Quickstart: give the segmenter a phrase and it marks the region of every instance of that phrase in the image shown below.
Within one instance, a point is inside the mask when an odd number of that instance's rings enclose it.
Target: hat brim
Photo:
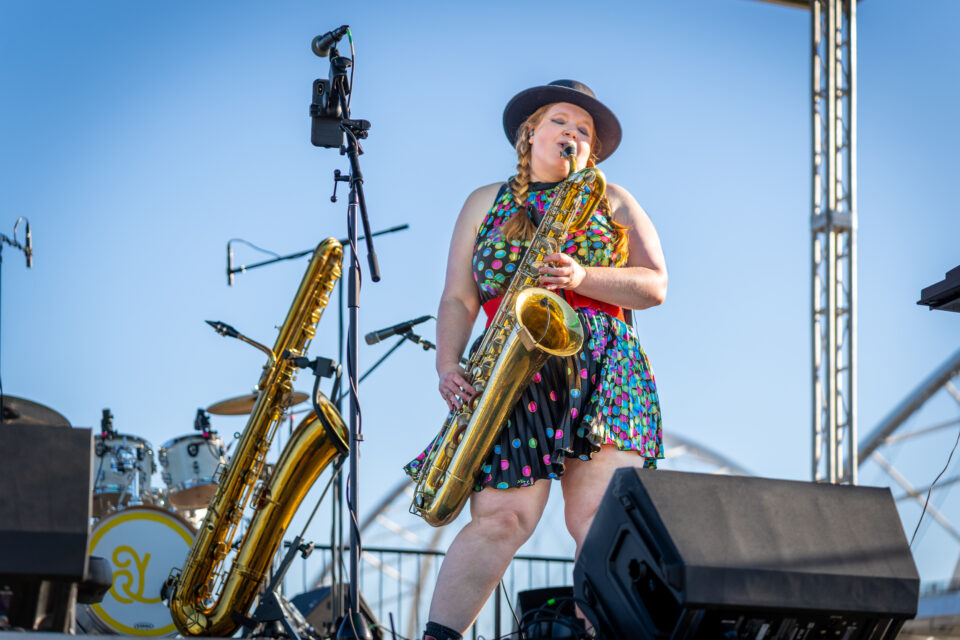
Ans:
[[[511,145],[516,145],[516,135],[521,124],[540,107],[551,103],[564,102],[574,104],[586,110],[592,117],[597,138],[601,144],[601,152],[598,156],[598,161],[603,161],[611,155],[619,145],[622,137],[622,130],[618,120],[611,110],[598,100],[582,92],[566,87],[554,85],[545,85],[524,90],[514,96],[504,109],[503,120],[504,131]]]

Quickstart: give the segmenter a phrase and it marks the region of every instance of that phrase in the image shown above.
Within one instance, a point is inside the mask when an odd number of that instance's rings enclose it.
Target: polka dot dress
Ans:
[[[491,455],[483,463],[474,488],[479,491],[488,486],[500,489],[532,485],[537,479],[562,477],[565,459],[572,456],[586,461],[605,444],[643,456],[645,467],[655,468],[657,459],[663,458],[660,410],[654,375],[632,326],[590,307],[577,310],[585,330],[585,346],[574,357],[551,357],[523,393],[509,415]],[[503,191],[481,224],[474,247],[473,271],[482,304],[504,293],[527,245],[505,239],[499,228],[518,210],[508,189]],[[618,257],[612,248],[612,230],[606,212],[596,211],[585,229],[570,232],[562,250],[576,257],[581,264],[592,266],[613,266]],[[527,201],[536,224],[556,193],[554,184],[531,184]],[[434,442],[404,469],[415,479],[422,463]]]

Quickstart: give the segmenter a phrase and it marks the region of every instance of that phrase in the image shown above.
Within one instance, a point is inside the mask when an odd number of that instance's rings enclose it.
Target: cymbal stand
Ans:
[[[0,267],[2,267],[2,249],[4,244],[11,246],[24,252],[26,259],[26,264],[27,268],[32,268],[32,235],[29,220],[22,216],[17,219],[14,225],[13,235],[12,239],[3,234],[0,234]],[[26,233],[25,244],[21,245],[16,239],[16,235],[18,227],[21,221],[26,221]],[[3,412],[3,396],[2,377],[0,377],[0,424],[2,424],[4,419]],[[2,286],[0,286],[0,294],[2,294]],[[2,285],[2,278],[0,278],[0,285]],[[2,275],[2,269],[0,269],[0,275]],[[0,295],[0,301],[2,301],[2,295]]]

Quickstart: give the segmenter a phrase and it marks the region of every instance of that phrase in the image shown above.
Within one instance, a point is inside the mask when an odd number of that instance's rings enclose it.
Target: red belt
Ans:
[[[587,307],[600,311],[625,322],[625,317],[623,309],[618,306],[590,298],[569,290],[563,290],[563,295],[569,304],[575,309]],[[482,305],[487,317],[485,328],[489,327],[495,314],[499,308],[503,298],[501,295],[488,301]]]

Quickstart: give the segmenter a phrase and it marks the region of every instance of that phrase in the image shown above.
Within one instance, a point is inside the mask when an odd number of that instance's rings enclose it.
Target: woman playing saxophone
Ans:
[[[609,183],[603,201],[587,222],[570,231],[562,248],[542,261],[540,285],[565,297],[576,310],[586,333],[582,350],[571,357],[550,357],[511,410],[495,446],[481,468],[470,504],[471,520],[452,542],[441,568],[433,596],[425,638],[437,640],[459,639],[476,618],[519,547],[532,535],[546,504],[552,478],[560,481],[564,499],[566,526],[576,545],[577,555],[613,471],[624,466],[656,467],[656,460],[663,457],[658,397],[652,369],[623,310],[645,309],[663,303],[668,278],[659,239],[652,222],[628,190]],[[505,133],[518,152],[517,173],[506,182],[482,186],[468,197],[455,224],[438,316],[436,361],[440,394],[452,411],[475,393],[459,361],[481,308],[490,319],[559,183],[567,177],[568,163],[562,152],[572,143],[578,167],[599,163],[611,155],[621,140],[618,118],[582,82],[561,80],[520,92],[508,103],[503,116]],[[415,477],[427,452],[405,467]]]

